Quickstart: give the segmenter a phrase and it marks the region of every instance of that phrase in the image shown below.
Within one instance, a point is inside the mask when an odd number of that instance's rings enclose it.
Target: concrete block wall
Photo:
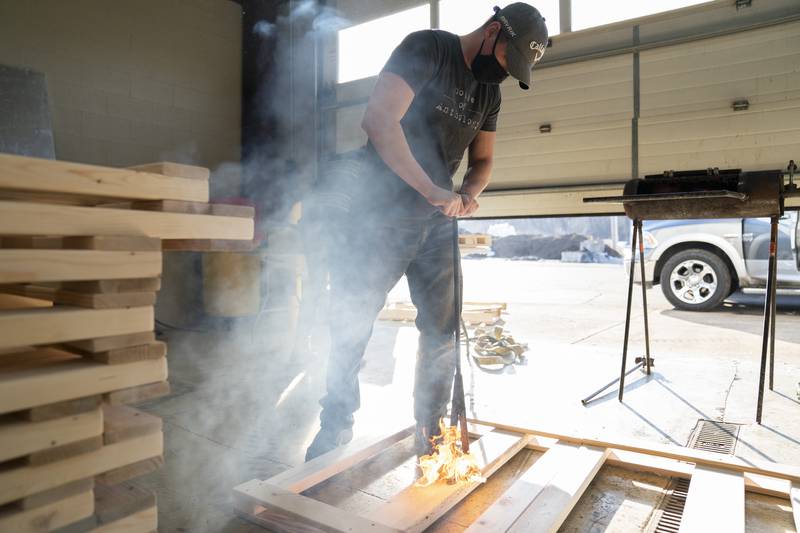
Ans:
[[[240,161],[241,66],[241,5],[229,0],[0,0],[0,64],[28,67],[46,74],[58,159],[114,166],[126,166],[166,159],[214,167],[225,161]]]

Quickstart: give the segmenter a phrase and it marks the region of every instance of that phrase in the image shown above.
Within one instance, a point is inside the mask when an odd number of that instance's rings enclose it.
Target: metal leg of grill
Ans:
[[[631,264],[628,287],[627,298],[626,316],[621,369],[619,381],[619,386],[618,401],[623,402],[624,387],[626,374],[627,353],[628,351],[629,340],[632,305],[632,299],[635,269],[636,265],[636,250],[638,231],[641,224],[640,220],[634,220],[631,241]]]
[[[639,221],[638,228],[638,240],[640,267],[642,286],[643,317],[644,321],[645,349],[645,368],[647,376],[651,374],[651,365],[649,331],[648,308],[647,304],[646,283],[644,259],[643,226],[641,221]]]
[[[776,256],[775,267],[772,271],[772,280],[773,292],[771,312],[770,331],[769,367],[769,390],[774,391],[774,367],[775,345],[777,313],[777,240],[776,242]]]
[[[777,248],[777,238],[779,217],[773,216],[771,219],[770,242],[766,296],[764,310],[764,319],[762,341],[762,347],[758,394],[757,401],[756,422],[760,425],[762,418],[762,413],[767,362],[770,345],[771,334],[774,330],[776,290]]]

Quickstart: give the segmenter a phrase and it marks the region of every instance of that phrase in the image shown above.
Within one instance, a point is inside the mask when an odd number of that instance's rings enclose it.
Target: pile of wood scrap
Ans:
[[[208,203],[208,170],[167,163],[143,170],[117,169],[0,154],[0,302],[0,531],[153,531],[158,528],[155,495],[127,484],[128,480],[159,468],[163,463],[162,420],[126,405],[168,394],[166,344],[154,338],[154,304],[161,285],[162,245],[166,239],[216,239],[248,241],[253,239],[253,218],[240,211],[219,216],[219,207],[186,212],[186,204]],[[135,202],[163,202],[140,210]],[[168,176],[154,172],[160,169],[174,173]]]
[[[524,355],[528,348],[527,344],[517,342],[504,328],[500,323],[493,325],[481,325],[476,328],[469,337],[470,353],[477,364],[482,367],[493,368],[500,368],[507,365],[520,363],[524,359]]]

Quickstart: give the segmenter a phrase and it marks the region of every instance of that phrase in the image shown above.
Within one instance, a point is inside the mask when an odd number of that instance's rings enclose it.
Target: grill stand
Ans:
[[[625,377],[642,367],[649,376],[654,361],[650,358],[642,221],[645,217],[657,220],[720,217],[724,218],[769,216],[771,220],[770,242],[757,405],[756,422],[761,425],[767,366],[769,361],[769,389],[774,390],[775,327],[777,312],[777,240],[779,218],[784,213],[784,198],[799,195],[793,179],[797,166],[791,160],[788,167],[789,185],[784,185],[783,171],[742,172],[738,170],[709,169],[701,171],[666,172],[662,175],[647,176],[644,180],[633,179],[626,183],[623,196],[585,198],[583,203],[622,203],[628,216],[633,219],[631,254],[631,266],[628,289],[625,329],[620,377],[580,401],[585,405],[619,381],[619,402],[623,400]],[[626,371],[637,238],[639,246],[642,281],[646,357],[636,359],[636,367]]]
[[[619,383],[618,401],[623,402],[625,378],[638,369],[643,369],[646,375],[651,375],[651,369],[655,362],[650,356],[649,327],[645,278],[643,237],[642,220],[636,218],[633,222],[633,228],[631,240],[631,266],[629,275],[625,326],[620,376],[580,401],[585,406],[603,392],[615,384]],[[643,316],[645,339],[645,357],[636,357],[636,364],[631,370],[626,370],[630,331],[634,279],[636,266],[636,256],[637,240],[638,242],[642,287]]]

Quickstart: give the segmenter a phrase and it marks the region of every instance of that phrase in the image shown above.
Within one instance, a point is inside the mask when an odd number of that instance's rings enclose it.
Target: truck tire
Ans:
[[[705,311],[718,307],[731,293],[732,276],[729,268],[725,261],[717,254],[703,249],[688,249],[677,253],[668,259],[661,270],[660,281],[662,291],[669,302],[677,309],[692,311]]]

